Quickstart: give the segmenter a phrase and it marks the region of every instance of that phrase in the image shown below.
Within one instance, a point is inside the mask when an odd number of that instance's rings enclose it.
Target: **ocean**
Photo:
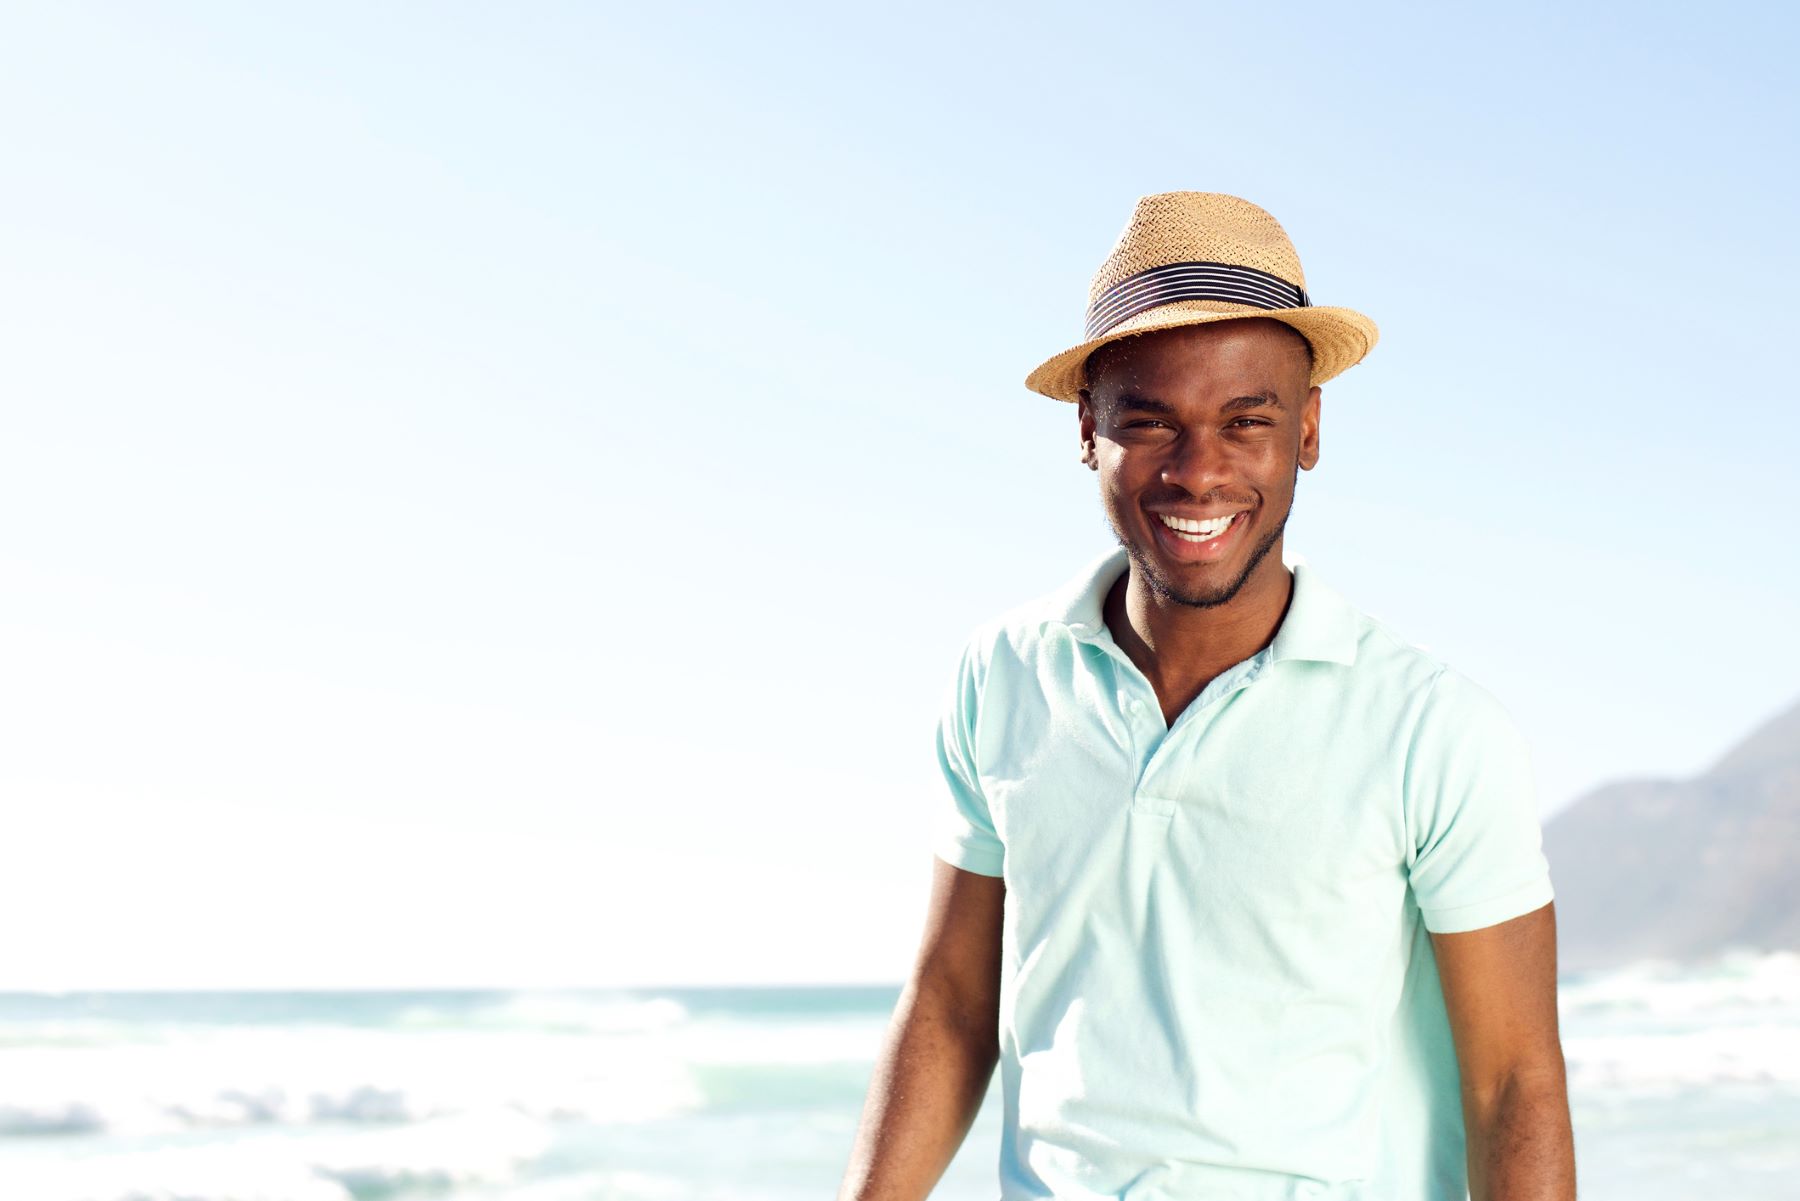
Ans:
[[[898,986],[513,992],[0,993],[0,1201],[814,1201],[837,1195],[876,1055]],[[1651,964],[1563,978],[1560,997],[1582,1201],[1789,1201],[1800,1196],[1800,954],[1737,952],[1701,969]],[[997,1073],[982,1113],[934,1196],[948,1201],[994,1201],[1000,1118]]]

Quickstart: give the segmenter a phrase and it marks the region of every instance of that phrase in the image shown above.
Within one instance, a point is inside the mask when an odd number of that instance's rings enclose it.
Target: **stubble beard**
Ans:
[[[1125,550],[1137,569],[1140,577],[1157,597],[1168,602],[1194,608],[1212,608],[1225,605],[1235,598],[1253,572],[1281,538],[1291,509],[1291,504],[1280,521],[1257,542],[1240,573],[1228,583],[1210,591],[1182,591],[1159,572],[1151,553],[1127,537],[1118,521],[1108,512],[1108,520],[1117,541]]]

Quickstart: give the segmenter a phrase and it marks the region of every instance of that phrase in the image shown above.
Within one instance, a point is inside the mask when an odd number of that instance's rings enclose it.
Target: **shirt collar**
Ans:
[[[1289,659],[1327,661],[1349,664],[1355,661],[1358,631],[1355,610],[1302,559],[1290,564],[1295,583],[1288,610],[1269,648],[1271,661]],[[1044,600],[1040,625],[1065,625],[1075,637],[1090,642],[1107,633],[1102,609],[1109,590],[1130,565],[1127,551],[1119,546],[1090,561],[1078,574]]]

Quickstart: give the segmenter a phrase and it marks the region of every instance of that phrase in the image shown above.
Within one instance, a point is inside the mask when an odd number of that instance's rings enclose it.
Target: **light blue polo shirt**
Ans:
[[[1507,712],[1487,691],[1349,604],[1298,560],[1290,606],[1270,646],[1222,673],[1166,728],[1152,685],[1110,636],[1102,601],[1129,561],[1116,547],[1060,589],[984,622],[967,642],[942,712],[936,745],[949,796],[933,851],[949,864],[1006,880],[999,1032],[1005,1131],[999,1167],[1002,1200],[1122,1198],[1159,1201],[1464,1201],[1467,1175],[1458,1070],[1428,932],[1475,930],[1540,908],[1552,899],[1527,746]]]

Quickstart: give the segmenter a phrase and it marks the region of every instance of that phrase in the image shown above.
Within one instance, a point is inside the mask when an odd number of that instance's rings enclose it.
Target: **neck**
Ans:
[[[1198,686],[1270,645],[1292,599],[1293,575],[1281,560],[1279,541],[1257,566],[1229,602],[1208,608],[1184,605],[1157,594],[1146,584],[1135,561],[1107,595],[1105,617],[1116,642],[1153,683],[1175,687]]]

